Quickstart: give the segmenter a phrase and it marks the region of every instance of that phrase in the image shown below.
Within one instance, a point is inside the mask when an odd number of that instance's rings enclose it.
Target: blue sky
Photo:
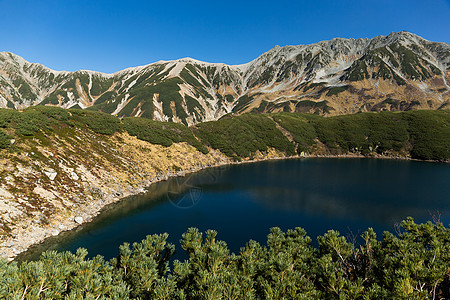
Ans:
[[[234,0],[222,1],[126,1],[62,0],[48,1],[0,0],[0,51],[13,52],[32,62],[38,62],[56,70],[76,71],[82,68],[110,73],[129,67],[143,65],[160,60],[166,60],[188,57],[210,62],[223,62],[229,64],[239,64],[248,62],[276,45],[289,45],[308,44],[337,37],[351,38],[372,37],[404,30],[417,34],[429,40],[450,43],[450,0],[362,0],[356,1],[342,0],[288,1],[284,0],[270,1],[261,0],[257,1]]]

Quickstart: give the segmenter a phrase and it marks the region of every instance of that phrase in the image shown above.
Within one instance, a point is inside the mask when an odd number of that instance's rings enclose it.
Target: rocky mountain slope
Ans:
[[[171,61],[162,61],[109,74],[90,71],[64,72],[54,71],[39,64],[31,63],[12,53],[0,52],[0,106],[19,109],[38,104],[59,106],[65,108],[87,108],[98,110],[118,116],[139,116],[156,120],[180,122],[191,124],[218,119],[228,113],[293,111],[302,112],[313,112],[324,115],[336,115],[369,111],[422,109],[441,109],[450,107],[450,44],[431,42],[409,32],[399,32],[370,39],[346,39],[338,38],[309,45],[276,47],[247,64],[230,66],[223,64],[202,62],[188,58]]]

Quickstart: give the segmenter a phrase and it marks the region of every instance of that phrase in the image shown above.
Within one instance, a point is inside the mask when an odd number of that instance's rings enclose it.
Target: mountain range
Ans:
[[[231,113],[291,111],[289,112],[311,112],[326,116],[346,114],[369,111],[427,109],[450,109],[450,45],[446,43],[431,42],[409,32],[395,32],[385,36],[380,36],[370,39],[348,39],[338,38],[309,45],[275,47],[249,63],[238,65],[228,65],[220,63],[209,63],[187,58],[170,61],[161,61],[144,66],[130,68],[111,74],[82,70],[76,72],[54,71],[40,64],[28,62],[14,53],[0,52],[0,107],[22,109],[34,105],[51,105],[66,108],[79,108],[97,110],[119,116],[138,116],[156,120],[178,122],[190,125],[217,119]]]

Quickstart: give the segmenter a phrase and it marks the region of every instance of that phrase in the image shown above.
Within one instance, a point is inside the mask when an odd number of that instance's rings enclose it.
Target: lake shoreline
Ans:
[[[239,161],[233,161],[230,159],[222,159],[218,162],[214,164],[203,165],[199,167],[193,166],[189,169],[176,172],[170,172],[164,175],[150,178],[141,182],[135,187],[129,186],[127,190],[121,195],[109,195],[101,201],[95,201],[83,207],[83,212],[78,213],[75,218],[68,218],[64,219],[65,216],[61,216],[55,215],[53,219],[66,220],[57,222],[58,224],[43,230],[39,234],[35,233],[26,234],[9,240],[2,243],[2,256],[10,261],[20,254],[27,251],[31,246],[39,244],[43,242],[50,237],[59,235],[60,233],[75,230],[81,226],[93,221],[105,208],[126,198],[132,196],[145,193],[150,186],[154,183],[165,181],[175,177],[180,177],[195,173],[207,169],[220,167],[230,165],[235,165],[275,160],[297,159],[318,158],[352,158],[385,159],[416,160],[408,157],[379,155],[375,156],[366,156],[359,154],[320,155],[271,156],[274,154],[267,156],[260,156],[256,158]]]

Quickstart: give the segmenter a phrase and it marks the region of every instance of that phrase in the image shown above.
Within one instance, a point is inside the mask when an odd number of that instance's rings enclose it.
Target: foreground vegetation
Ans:
[[[277,228],[271,228],[265,247],[254,241],[249,241],[239,254],[230,253],[225,242],[216,240],[216,231],[207,231],[205,236],[193,227],[182,236],[181,247],[189,256],[188,260],[170,262],[176,246],[166,242],[167,234],[149,236],[139,243],[121,245],[118,257],[107,262],[100,256],[86,260],[87,250],[79,249],[75,254],[69,253],[45,252],[38,261],[18,263],[0,262],[0,298],[5,299],[450,299],[450,229],[438,223],[417,224],[410,218],[402,222],[397,235],[385,231],[382,241],[378,241],[373,229],[369,229],[361,235],[359,246],[349,242],[337,232],[332,230],[317,238],[318,246],[314,248],[304,229],[298,228],[284,232]]]
[[[208,153],[207,146],[219,150],[224,154],[237,160],[254,157],[256,153],[263,153],[272,147],[288,156],[302,153],[332,155],[354,153],[368,156],[381,155],[408,157],[424,160],[446,161],[450,160],[450,110],[365,113],[332,117],[327,118],[309,114],[287,113],[263,114],[248,114],[237,116],[229,116],[217,121],[202,123],[192,127],[188,127],[182,124],[155,121],[144,118],[126,118],[120,119],[110,115],[95,111],[71,109],[67,110],[55,107],[38,106],[29,108],[21,112],[8,109],[0,109],[0,148],[11,148],[11,139],[24,138],[39,138],[41,132],[64,134],[63,129],[68,127],[87,128],[98,134],[110,135],[125,131],[131,135],[154,144],[169,146],[173,143],[185,142],[193,146],[203,153]]]

